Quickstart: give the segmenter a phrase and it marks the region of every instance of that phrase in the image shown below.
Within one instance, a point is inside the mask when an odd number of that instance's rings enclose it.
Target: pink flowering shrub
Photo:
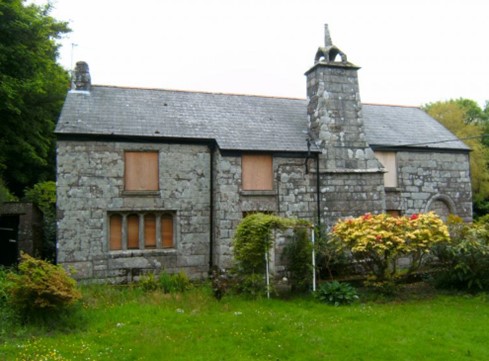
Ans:
[[[396,217],[385,214],[373,215],[369,213],[359,217],[339,220],[333,228],[331,234],[331,240],[337,249],[349,252],[359,265],[365,268],[368,274],[373,277],[374,281],[387,281],[397,279],[401,274],[398,268],[398,262],[400,258],[408,258],[410,265],[407,271],[409,273],[419,268],[425,256],[429,254],[432,246],[442,242],[448,242],[450,238],[447,227],[441,219],[433,212],[415,214],[408,216]]]

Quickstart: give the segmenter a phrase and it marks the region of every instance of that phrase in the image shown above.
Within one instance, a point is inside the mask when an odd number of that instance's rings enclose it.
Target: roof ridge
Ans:
[[[406,105],[390,104],[372,103],[362,103],[362,105],[379,106],[396,107],[406,108],[410,108],[421,109],[421,107],[420,106],[410,105]]]
[[[92,88],[112,88],[132,90],[141,90],[169,92],[189,93],[198,94],[220,95],[231,96],[251,97],[260,98],[282,99],[287,100],[296,100],[305,101],[307,98],[301,98],[282,96],[261,95],[253,94],[235,93],[215,92],[209,91],[191,90],[187,90],[167,88],[146,87],[126,86],[108,85],[100,84],[92,85]]]

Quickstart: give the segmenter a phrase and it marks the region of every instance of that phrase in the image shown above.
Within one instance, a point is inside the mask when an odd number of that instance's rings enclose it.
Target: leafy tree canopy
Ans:
[[[20,196],[26,187],[30,187],[39,181],[54,179],[54,153],[55,141],[53,132],[69,83],[68,73],[56,62],[59,46],[57,42],[62,35],[70,31],[67,24],[56,20],[49,15],[51,8],[50,4],[44,6],[26,5],[24,0],[1,0],[0,6],[0,177],[11,192]]]
[[[457,99],[448,101],[432,103],[425,106],[425,110],[434,118],[440,122],[459,138],[463,140],[472,150],[470,155],[472,188],[475,205],[476,210],[489,200],[489,149],[484,141],[487,132],[489,119],[487,117],[488,113],[487,108],[483,110],[474,101],[466,99]]]

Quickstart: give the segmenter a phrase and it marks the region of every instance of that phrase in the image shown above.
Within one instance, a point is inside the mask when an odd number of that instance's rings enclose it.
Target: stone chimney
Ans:
[[[315,55],[314,64],[305,74],[307,78],[307,86],[309,129],[311,140],[322,149],[321,165],[324,169],[342,171],[373,169],[378,169],[379,165],[371,149],[366,142],[361,111],[361,106],[357,71],[359,67],[349,62],[345,53],[333,44],[327,24],[325,27],[325,42],[324,47],[319,47]]]
[[[83,61],[78,61],[76,65],[74,73],[74,88],[75,90],[86,91],[90,91],[91,87],[91,78],[89,70],[89,67],[87,63]]]

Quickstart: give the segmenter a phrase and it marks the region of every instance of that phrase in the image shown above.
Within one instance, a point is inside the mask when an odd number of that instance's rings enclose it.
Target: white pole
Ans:
[[[315,252],[315,235],[314,228],[312,228],[312,235],[311,239],[312,243],[312,260],[313,278],[313,292],[317,291],[316,290],[316,271]]]
[[[266,280],[267,296],[268,300],[270,297],[270,290],[269,286],[270,282],[269,277],[269,263],[268,250],[265,251],[266,269]]]

